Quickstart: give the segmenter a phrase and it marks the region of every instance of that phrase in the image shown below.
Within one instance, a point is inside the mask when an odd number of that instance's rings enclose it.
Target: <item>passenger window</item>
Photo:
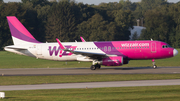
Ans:
[[[111,46],[108,46],[108,51],[111,51]]]

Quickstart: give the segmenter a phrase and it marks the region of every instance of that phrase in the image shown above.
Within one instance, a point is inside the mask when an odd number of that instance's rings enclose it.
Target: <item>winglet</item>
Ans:
[[[60,47],[61,48],[59,57],[62,57],[63,50],[65,50],[65,47],[63,46],[58,38],[56,38],[57,41]]]
[[[64,50],[65,48],[61,43],[59,39],[57,37],[56,39],[61,49]]]
[[[83,37],[80,37],[82,41],[82,42],[86,42]]]

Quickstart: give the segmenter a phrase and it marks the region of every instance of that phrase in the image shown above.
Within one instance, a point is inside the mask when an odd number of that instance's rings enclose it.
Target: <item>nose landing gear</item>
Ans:
[[[153,68],[156,69],[157,67],[155,64],[155,59],[152,59],[153,64]]]

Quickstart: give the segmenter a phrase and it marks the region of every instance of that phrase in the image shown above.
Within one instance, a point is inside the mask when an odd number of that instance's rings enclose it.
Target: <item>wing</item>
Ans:
[[[56,38],[57,41],[61,49],[65,51],[73,53],[73,54],[85,56],[89,57],[91,59],[101,59],[108,56],[107,54],[103,54],[99,53],[88,52],[76,51],[70,50],[63,46],[61,42],[60,43],[59,39]]]

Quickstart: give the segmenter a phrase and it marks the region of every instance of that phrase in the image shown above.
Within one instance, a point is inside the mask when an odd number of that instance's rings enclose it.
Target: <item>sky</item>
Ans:
[[[103,2],[105,3],[112,2],[118,2],[121,0],[74,0],[78,2],[83,2],[85,4],[93,4],[97,5]],[[8,2],[21,2],[21,0],[2,0],[7,3]],[[172,2],[176,3],[180,1],[180,0],[168,0],[168,2]],[[137,2],[142,0],[129,0],[132,2]]]

